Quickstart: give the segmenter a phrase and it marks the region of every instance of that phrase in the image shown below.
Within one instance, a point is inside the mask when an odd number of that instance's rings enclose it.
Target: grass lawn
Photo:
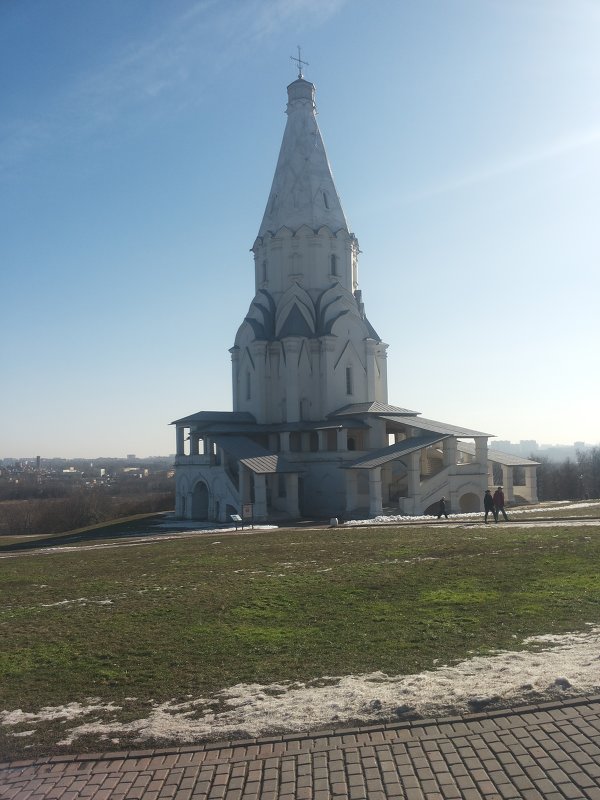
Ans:
[[[584,629],[586,623],[600,623],[600,526],[520,528],[517,522],[484,528],[424,527],[344,528],[317,531],[281,530],[250,534],[205,536],[107,549],[18,556],[0,560],[0,710],[33,710],[94,697],[117,702],[134,696],[141,702],[199,697],[236,683],[315,678],[380,670],[392,674],[412,673],[433,667],[435,658],[446,664],[499,648],[516,649],[524,636]],[[0,752],[26,757],[51,750],[55,736],[49,724],[33,738],[18,740],[0,733]]]

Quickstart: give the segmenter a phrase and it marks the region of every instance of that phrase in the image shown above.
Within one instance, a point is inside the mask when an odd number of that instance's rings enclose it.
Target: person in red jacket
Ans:
[[[500,519],[499,518],[499,514],[502,513],[504,520],[508,522],[508,518],[504,506],[505,501],[502,486],[499,486],[494,494],[493,499],[495,511],[496,520]]]

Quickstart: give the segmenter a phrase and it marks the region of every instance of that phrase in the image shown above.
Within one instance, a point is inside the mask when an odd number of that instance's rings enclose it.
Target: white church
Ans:
[[[536,462],[487,449],[491,434],[421,417],[421,413],[387,403],[387,347],[367,317],[358,281],[359,246],[346,221],[316,118],[315,86],[303,78],[301,70],[298,79],[288,86],[287,123],[266,208],[254,245],[255,294],[231,349],[233,393],[232,412],[204,410],[176,420],[176,516],[181,519],[228,521],[235,514],[256,520],[371,517],[386,513],[412,515],[432,513],[444,496],[449,513],[481,511],[484,491],[501,481],[507,501],[536,502]]]

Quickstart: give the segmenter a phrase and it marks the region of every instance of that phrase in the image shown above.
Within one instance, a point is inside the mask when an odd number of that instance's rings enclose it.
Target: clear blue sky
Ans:
[[[316,83],[319,122],[346,216],[362,247],[358,276],[368,317],[388,345],[389,402],[422,412],[424,416],[493,433],[503,439],[549,442],[600,441],[600,277],[600,3],[588,0],[172,0],[4,0],[0,4],[0,456],[158,455],[175,452],[172,420],[201,409],[231,409],[230,347],[255,291],[251,248],[264,211],[285,123],[286,85],[296,77],[291,57],[302,44],[306,78]]]

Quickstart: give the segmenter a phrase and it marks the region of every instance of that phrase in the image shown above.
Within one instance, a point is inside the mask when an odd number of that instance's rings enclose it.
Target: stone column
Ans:
[[[280,452],[290,452],[290,431],[283,431],[279,433],[280,448]]]
[[[357,484],[357,471],[353,469],[346,469],[345,472],[345,509],[344,513],[347,515],[351,514],[358,506]]]
[[[481,472],[487,475],[488,469],[488,450],[487,437],[474,437],[475,443],[475,461],[479,464]]]
[[[199,434],[190,432],[190,456],[195,456],[199,455]]]
[[[240,506],[239,510],[241,515],[242,510],[241,506],[248,501],[248,497],[249,485],[247,469],[243,464],[239,463],[238,486],[238,490]]]
[[[260,474],[254,473],[254,515],[255,519],[260,520],[266,519],[267,515],[266,477],[265,479],[265,474]]]
[[[300,517],[298,487],[299,486],[297,473],[288,473],[285,475],[286,487],[286,509],[291,518],[295,519]]]
[[[491,488],[494,484],[494,462],[488,460],[487,477],[488,484],[486,488]]]
[[[533,503],[538,503],[537,486],[537,479],[536,466],[527,466],[524,468],[525,474],[525,485],[529,501]]]
[[[457,463],[457,441],[455,437],[451,437],[443,440],[443,467],[455,467]]]
[[[514,501],[513,474],[513,467],[506,465],[502,465],[503,483],[503,488],[505,496],[505,502],[510,502]]]
[[[346,428],[339,428],[337,431],[337,450],[345,452],[348,448],[348,436]]]
[[[317,431],[318,439],[318,448],[319,452],[323,452],[327,450],[327,431],[322,429]]]
[[[179,457],[185,455],[185,427],[178,425],[176,429],[176,452]]]
[[[379,516],[383,513],[382,500],[381,477],[381,467],[376,467],[369,470],[369,512],[374,517]]]
[[[420,451],[414,451],[408,455],[407,461],[408,473],[407,489],[408,493],[406,508],[407,513],[412,514],[422,514],[420,494]]]

